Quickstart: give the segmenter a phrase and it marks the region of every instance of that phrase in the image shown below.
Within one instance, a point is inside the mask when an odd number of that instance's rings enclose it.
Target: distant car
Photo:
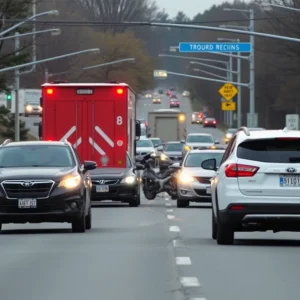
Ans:
[[[171,94],[170,97],[170,99],[178,99],[177,95],[175,94]]]
[[[225,144],[228,144],[232,137],[235,133],[237,130],[237,128],[229,128],[225,134],[224,140]]]
[[[183,97],[189,97],[190,95],[191,94],[187,91],[184,91],[182,94]]]
[[[176,162],[180,162],[182,159],[182,149],[184,145],[182,142],[178,141],[171,141],[166,143],[163,149],[163,153],[169,157],[172,160]]]
[[[208,127],[212,127],[216,128],[217,124],[217,122],[215,118],[205,118],[204,123],[203,121],[203,126],[204,128]]]
[[[203,118],[201,113],[199,112],[193,112],[192,117],[191,124],[203,124]]]
[[[146,138],[145,138],[138,140],[136,143],[136,155],[139,156],[143,156],[149,153],[151,153],[155,151],[154,146],[151,140]]]
[[[150,139],[152,142],[155,148],[159,147],[159,146],[163,145],[163,142],[160,138],[156,137],[152,137],[154,138],[150,138]]]
[[[145,96],[145,98],[152,98],[152,94],[150,93],[146,93]]]
[[[163,89],[159,89],[158,92],[159,94],[163,94],[164,93]]]
[[[42,106],[41,108],[40,103],[27,103],[25,107],[25,117],[32,116],[41,116],[42,112]]]
[[[170,108],[175,108],[173,107],[177,108],[180,108],[180,102],[176,99],[171,99],[170,102]]]
[[[153,97],[152,103],[155,104],[161,104],[161,99],[156,97],[154,99]]]

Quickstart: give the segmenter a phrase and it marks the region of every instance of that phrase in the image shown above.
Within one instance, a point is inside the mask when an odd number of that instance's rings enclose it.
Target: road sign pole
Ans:
[[[229,63],[229,81],[232,82],[233,80],[233,72],[232,74],[233,69],[233,65],[232,52],[230,52]],[[232,118],[233,116],[232,111],[229,111],[229,126],[232,127]]]
[[[242,115],[242,110],[241,105],[242,107],[241,100],[241,95],[242,87],[240,87],[239,90],[237,97],[237,128],[240,128],[242,123],[242,118],[241,113]],[[237,82],[241,83],[241,60],[239,57],[237,60],[237,77]],[[237,54],[240,55],[240,53]]]

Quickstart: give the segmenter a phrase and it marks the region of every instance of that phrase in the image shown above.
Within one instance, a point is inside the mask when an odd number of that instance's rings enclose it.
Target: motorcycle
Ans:
[[[145,196],[148,200],[152,200],[156,198],[157,194],[164,192],[168,193],[172,199],[177,199],[177,174],[181,167],[178,163],[173,163],[166,155],[162,154],[158,156],[154,153],[143,156],[139,161],[140,163],[135,166],[139,170],[143,170],[142,179],[143,191]],[[160,171],[157,174],[153,168],[153,161],[158,158],[159,162],[158,163]]]

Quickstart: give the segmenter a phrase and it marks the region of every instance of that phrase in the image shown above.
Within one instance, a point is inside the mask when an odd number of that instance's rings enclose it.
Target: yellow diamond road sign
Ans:
[[[236,103],[234,102],[223,102],[221,103],[222,107],[222,110],[225,111],[235,111],[236,109]]]
[[[238,90],[235,86],[230,83],[225,83],[219,90],[220,95],[226,100],[229,101],[233,98],[238,94]]]

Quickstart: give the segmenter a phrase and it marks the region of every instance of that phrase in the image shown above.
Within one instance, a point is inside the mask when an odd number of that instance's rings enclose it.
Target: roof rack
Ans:
[[[250,136],[250,133],[247,127],[243,126],[244,127],[240,127],[237,131],[237,132],[242,131],[248,136]]]
[[[9,143],[14,142],[10,139],[6,139],[0,146],[3,146],[9,144]]]

